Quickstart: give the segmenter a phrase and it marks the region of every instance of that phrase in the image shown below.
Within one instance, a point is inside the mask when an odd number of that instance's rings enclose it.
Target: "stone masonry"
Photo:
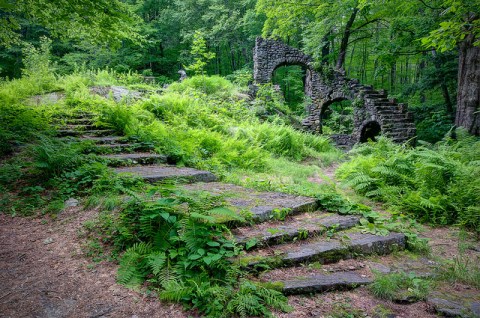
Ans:
[[[310,98],[311,103],[307,108],[308,115],[302,123],[305,130],[317,133],[322,133],[322,115],[329,105],[337,101],[350,100],[354,107],[354,129],[352,135],[332,135],[331,137],[339,146],[350,147],[356,143],[366,141],[370,138],[374,139],[375,135],[382,134],[391,138],[396,142],[405,142],[410,140],[414,137],[416,132],[412,114],[408,110],[406,105],[399,103],[394,99],[389,99],[385,90],[374,90],[372,86],[362,85],[355,79],[348,79],[342,72],[333,72],[333,74],[324,74],[315,67],[312,58],[298,49],[289,46],[279,41],[257,38],[254,53],[254,80],[256,85],[265,84],[271,82],[274,71],[279,67],[287,65],[299,65],[306,70],[305,83],[305,94]]]

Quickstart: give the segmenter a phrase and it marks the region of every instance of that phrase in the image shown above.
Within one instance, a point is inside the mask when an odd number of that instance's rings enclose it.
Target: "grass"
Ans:
[[[408,274],[403,272],[398,272],[400,273],[385,274],[376,273],[374,282],[369,287],[370,291],[377,297],[388,300],[392,300],[402,302],[414,302],[424,300],[427,296],[432,286],[432,281],[430,280],[418,277],[413,273]]]

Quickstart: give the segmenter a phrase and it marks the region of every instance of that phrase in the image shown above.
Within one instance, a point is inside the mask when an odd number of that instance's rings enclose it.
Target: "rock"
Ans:
[[[472,317],[480,317],[478,309],[479,304],[475,302],[471,304],[471,308],[465,306],[459,302],[436,297],[432,297],[427,299],[427,303],[428,303],[434,308],[436,312],[446,317],[457,317],[466,318]]]
[[[237,211],[247,210],[251,212],[253,221],[258,222],[262,222],[276,217],[281,218],[287,215],[292,215],[308,211],[314,211],[318,206],[317,200],[314,198],[302,196],[291,195],[283,193],[273,192],[263,192],[234,185],[214,182],[216,183],[186,185],[184,188],[188,190],[197,190],[206,191],[216,195],[224,196],[227,203]]]
[[[54,239],[52,238],[48,238],[44,240],[43,243],[44,245],[48,245],[53,243],[54,241]]]
[[[166,180],[184,180],[188,182],[211,182],[216,181],[217,177],[213,174],[211,172],[198,170],[190,168],[179,168],[174,166],[162,165],[153,165],[149,166],[140,166],[116,168],[115,173],[131,173],[138,176],[148,182],[153,183]]]
[[[476,317],[480,317],[480,302],[473,302],[471,305],[471,310],[475,318]]]
[[[72,198],[69,199],[64,202],[65,207],[77,207],[79,204],[79,200]]]
[[[315,275],[308,277],[301,277],[281,282],[283,285],[283,293],[287,295],[302,294],[307,294],[315,292],[321,292],[348,289],[371,283],[371,279],[362,277],[356,273],[352,272],[338,272],[338,273],[323,275]]]
[[[375,263],[373,262],[369,264],[370,270],[378,272],[382,274],[387,274],[391,272],[391,271],[390,267],[387,266],[379,263]]]

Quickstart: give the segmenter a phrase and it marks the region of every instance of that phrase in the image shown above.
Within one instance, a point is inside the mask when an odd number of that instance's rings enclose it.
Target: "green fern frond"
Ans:
[[[158,275],[163,267],[164,267],[166,260],[166,258],[165,253],[161,252],[154,252],[147,256],[147,263],[150,267],[154,275]]]

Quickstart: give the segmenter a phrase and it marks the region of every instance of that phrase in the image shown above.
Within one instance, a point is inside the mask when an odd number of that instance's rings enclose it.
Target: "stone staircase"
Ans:
[[[340,215],[319,210],[319,204],[315,198],[272,192],[264,192],[219,182],[211,172],[173,166],[168,164],[168,157],[155,153],[153,149],[124,137],[115,135],[111,130],[95,126],[93,114],[83,113],[73,116],[65,122],[67,126],[60,129],[57,136],[89,141],[94,145],[94,150],[100,153],[99,157],[107,162],[116,173],[130,173],[152,183],[167,180],[177,180],[180,187],[190,191],[205,191],[213,195],[221,196],[231,208],[240,214],[249,216],[249,223],[228,222],[232,233],[238,243],[244,245],[247,251],[236,259],[232,260],[264,282],[276,283],[286,295],[320,292],[356,287],[372,282],[372,275],[353,268],[343,267],[341,261],[371,255],[382,255],[405,248],[405,235],[393,232],[385,237],[362,233],[354,227],[360,223],[360,216]],[[334,273],[325,272],[318,268],[325,264],[338,263],[341,269]],[[377,97],[375,102],[388,104],[383,97]],[[388,108],[391,113],[395,110]]]
[[[363,99],[365,107],[368,113],[373,115],[380,125],[382,129],[382,134],[390,138],[397,143],[402,143],[408,141],[415,136],[416,130],[413,118],[413,114],[409,112],[406,104],[398,103],[396,99],[388,98],[387,90],[376,90],[371,86],[359,84],[357,80],[350,80],[349,86],[354,95],[362,99]]]

